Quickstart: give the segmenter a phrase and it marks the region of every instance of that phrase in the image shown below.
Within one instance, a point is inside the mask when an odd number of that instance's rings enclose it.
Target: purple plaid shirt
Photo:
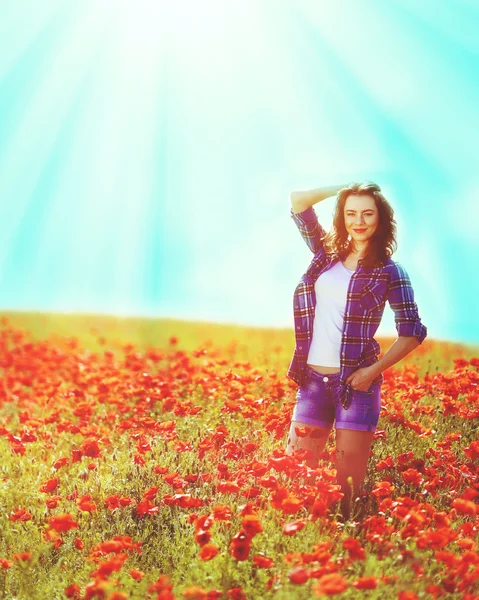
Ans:
[[[398,336],[415,336],[421,344],[427,335],[427,329],[420,320],[412,286],[406,270],[399,263],[389,259],[379,267],[373,268],[363,267],[361,259],[349,282],[340,350],[340,383],[341,387],[340,400],[344,408],[348,408],[351,402],[351,385],[345,381],[357,369],[376,363],[381,349],[379,344],[373,337],[380,323],[387,299],[393,311]],[[327,254],[321,239],[326,233],[323,227],[319,224],[316,214],[312,206],[297,214],[291,209],[290,213],[302,236],[314,256],[306,272],[301,278],[294,292],[294,318],[296,347],[286,376],[301,386],[304,380],[307,360],[312,338],[316,298],[314,285],[318,277],[334,265],[339,259],[337,253]],[[372,382],[381,384],[385,377],[380,373]]]

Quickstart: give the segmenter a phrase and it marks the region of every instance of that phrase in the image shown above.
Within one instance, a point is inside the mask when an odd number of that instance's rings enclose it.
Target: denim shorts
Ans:
[[[352,398],[351,404],[346,411],[339,400],[340,390],[340,372],[322,375],[307,365],[304,382],[298,389],[296,396],[296,402],[293,412],[292,419],[307,424],[325,427],[331,427],[335,420],[335,428],[374,432],[378,423],[381,405],[381,386],[377,383],[372,383],[368,391],[362,391],[351,388]]]

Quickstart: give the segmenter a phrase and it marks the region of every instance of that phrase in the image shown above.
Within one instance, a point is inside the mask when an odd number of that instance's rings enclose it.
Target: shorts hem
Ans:
[[[343,429],[349,429],[361,431],[368,431],[375,432],[377,425],[363,424],[358,424],[350,423],[346,422],[336,421],[336,428]]]
[[[318,421],[308,417],[295,416],[295,417],[290,420],[292,421],[296,421],[304,423],[310,425],[314,425],[320,427],[329,428],[333,426],[333,422]]]

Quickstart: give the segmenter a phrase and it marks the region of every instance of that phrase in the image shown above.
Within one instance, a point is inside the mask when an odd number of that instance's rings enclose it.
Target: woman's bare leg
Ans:
[[[307,449],[312,452],[312,456],[306,460],[306,464],[311,468],[315,469],[318,465],[319,456],[323,451],[327,442],[332,426],[327,428],[312,425],[293,420],[290,427],[286,451],[286,454],[291,455],[294,450]],[[301,428],[306,427],[310,428],[311,432],[304,437],[297,436],[295,432],[295,427]]]
[[[360,431],[348,429],[336,429],[336,459],[337,481],[341,488],[341,492],[345,494],[341,501],[341,511],[346,521],[350,516],[352,503],[358,497],[363,485],[368,463],[369,456],[374,434],[374,432],[366,431]],[[350,476],[353,481],[353,491],[347,480]]]

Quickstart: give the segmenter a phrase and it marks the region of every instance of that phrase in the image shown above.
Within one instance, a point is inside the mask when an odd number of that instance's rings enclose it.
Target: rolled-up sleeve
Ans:
[[[297,226],[304,240],[311,251],[316,254],[321,248],[323,244],[322,239],[326,234],[326,232],[323,227],[319,224],[317,216],[312,206],[299,213],[294,213],[291,207],[290,210],[290,215]]]
[[[418,313],[418,308],[414,298],[414,291],[408,274],[404,267],[396,262],[391,274],[387,295],[387,299],[394,313],[395,323],[398,334],[398,336],[413,336],[417,338],[420,344],[427,336],[427,327],[422,323]]]

